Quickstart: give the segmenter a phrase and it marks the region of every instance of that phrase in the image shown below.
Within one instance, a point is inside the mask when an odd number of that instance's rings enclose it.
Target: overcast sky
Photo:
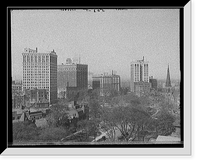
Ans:
[[[115,70],[122,78],[130,79],[130,62],[141,59],[144,55],[145,60],[149,61],[149,75],[159,79],[165,79],[168,65],[169,63],[171,79],[180,79],[179,54],[179,9],[129,9],[127,10],[103,10],[106,12],[91,12],[83,10],[70,11],[52,10],[13,10],[11,13],[11,24],[12,72],[13,78],[22,78],[22,53],[26,47],[33,49],[37,47],[39,52],[48,52],[54,49],[58,56],[58,64],[65,63],[66,58],[80,57],[83,64],[88,64],[89,72],[92,72],[96,74],[107,72],[111,73],[111,70]]]

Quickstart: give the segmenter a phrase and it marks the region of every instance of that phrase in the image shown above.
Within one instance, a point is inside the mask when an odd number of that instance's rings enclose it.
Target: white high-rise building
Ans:
[[[36,50],[31,49],[29,48],[25,48],[23,54],[22,52],[23,60],[23,80],[22,85],[23,91],[27,90],[38,89],[45,89],[47,92],[48,101],[51,103],[55,101],[57,98],[57,56],[54,50],[48,53],[39,53],[36,47]]]
[[[137,82],[147,82],[148,84],[149,80],[149,68],[148,63],[149,63],[148,61],[144,61],[144,56],[142,60],[138,60],[131,62],[131,83],[130,81],[131,92],[134,92],[135,90],[134,84]]]

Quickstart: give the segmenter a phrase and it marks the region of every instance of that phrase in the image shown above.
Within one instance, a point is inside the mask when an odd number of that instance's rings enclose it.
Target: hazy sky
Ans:
[[[130,62],[134,60],[139,60],[144,56],[145,60],[149,61],[149,75],[159,79],[165,79],[168,65],[169,63],[171,78],[179,79],[180,74],[179,61],[179,9],[129,9],[127,10],[103,10],[106,12],[91,12],[83,10],[70,11],[52,10],[13,10],[11,13],[11,23],[12,73],[14,78],[22,78],[22,53],[26,47],[33,49],[37,47],[39,52],[48,52],[54,49],[58,56],[58,64],[65,63],[66,58],[80,57],[83,64],[88,64],[89,71],[98,74],[105,72],[111,73],[111,70],[115,70],[123,78],[130,78]]]

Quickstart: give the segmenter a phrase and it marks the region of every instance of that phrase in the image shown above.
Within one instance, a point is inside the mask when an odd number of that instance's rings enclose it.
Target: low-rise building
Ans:
[[[113,73],[113,70],[111,75],[105,74],[105,73],[100,75],[94,76],[93,75],[93,80],[92,85],[93,83],[93,89],[100,89],[100,95],[102,96],[106,95],[110,95],[112,91],[116,91],[119,92],[120,90],[121,85],[120,84],[120,76]]]
[[[23,83],[19,82],[12,81],[12,109],[20,109],[22,105],[23,101],[22,92],[22,84]]]
[[[143,96],[149,93],[150,91],[151,84],[148,82],[141,81],[139,82],[134,82],[134,91],[135,95],[139,96],[137,97]]]
[[[12,94],[17,94],[15,93],[20,94],[22,93],[22,83],[20,82],[12,81]]]

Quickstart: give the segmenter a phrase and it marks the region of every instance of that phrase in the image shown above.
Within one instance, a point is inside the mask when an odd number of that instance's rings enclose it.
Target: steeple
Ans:
[[[169,70],[169,65],[168,63],[167,75],[165,87],[171,87],[170,73]]]

